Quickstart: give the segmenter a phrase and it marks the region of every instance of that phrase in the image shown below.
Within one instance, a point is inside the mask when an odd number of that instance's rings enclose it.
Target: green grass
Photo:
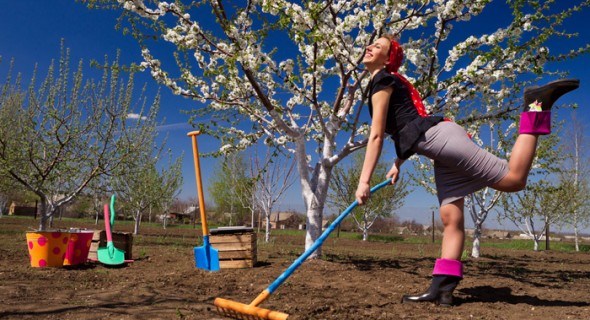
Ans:
[[[22,230],[0,230],[0,234],[11,235],[22,234],[26,233]]]
[[[503,249],[518,250],[533,250],[534,244],[533,240],[517,239],[512,239],[499,242],[492,242],[482,241],[481,247],[491,247]],[[550,250],[569,252],[575,252],[575,244],[568,242],[563,242],[551,241],[550,244]],[[590,245],[584,244],[580,244],[580,252],[590,252]],[[539,250],[546,250],[546,245],[544,240],[539,242]]]
[[[369,234],[368,242],[383,242],[387,243],[396,242],[403,242],[406,240],[402,237],[397,235],[387,234]],[[329,238],[336,238],[358,240],[362,240],[362,234],[358,232],[340,231],[339,235],[336,230],[330,234]],[[284,229],[280,230],[271,230],[271,236],[274,235],[305,236],[305,230],[295,230]]]
[[[397,243],[423,245],[432,244],[431,236],[403,236],[391,234],[374,234],[370,233],[368,242]],[[523,239],[498,240],[496,239],[482,239],[481,244],[481,248],[490,247],[509,250],[514,250],[533,251],[533,240]],[[187,238],[181,237],[168,237],[164,236],[153,238],[143,239],[141,235],[141,227],[147,227],[162,228],[162,224],[154,222],[142,222],[140,229],[140,235],[136,241],[139,243],[146,242],[154,243],[164,245],[170,245],[182,247],[195,244]],[[300,239],[305,237],[306,230],[285,229],[271,230],[271,244],[274,236],[288,236]],[[571,252],[575,252],[575,246],[573,242],[567,241],[552,241],[549,248],[554,251]],[[356,232],[342,231],[338,234],[336,230],[329,237],[333,239],[337,238],[362,241],[362,233]],[[73,218],[62,218],[60,225],[65,223],[74,222],[80,224],[94,225],[95,220],[92,218],[85,218],[81,219]],[[195,229],[192,224],[172,224],[167,227],[173,229],[188,229],[201,230],[198,224]],[[115,224],[115,230],[119,226],[129,226],[131,229],[135,222],[131,220],[117,220]],[[0,221],[13,219],[38,221],[28,216],[5,216]],[[0,234],[22,234],[27,230],[0,229]],[[580,252],[590,252],[590,244],[580,244]],[[465,249],[471,251],[472,240],[469,236],[465,242]],[[545,250],[545,241],[539,241],[539,250]],[[261,230],[261,234],[257,235],[259,239],[263,238],[265,230]],[[435,243],[440,245],[442,239],[436,238]],[[99,220],[98,228],[102,227],[104,222]],[[55,219],[56,224],[60,219]]]
[[[270,234],[273,235],[278,235],[297,236],[304,236],[305,234],[305,230],[285,229],[273,229]],[[261,230],[261,234],[264,234],[264,230],[262,228]]]
[[[387,243],[400,242],[404,242],[404,238],[400,236],[396,235],[370,234],[368,238],[369,243],[370,242],[380,242]],[[362,240],[362,234],[357,234],[357,239]]]

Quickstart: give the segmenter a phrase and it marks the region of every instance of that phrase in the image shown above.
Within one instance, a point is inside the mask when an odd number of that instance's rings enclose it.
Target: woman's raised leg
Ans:
[[[538,135],[530,134],[520,134],[517,138],[512,150],[508,165],[509,170],[505,177],[491,187],[495,189],[504,192],[514,192],[522,190],[526,185],[528,177],[536,151]]]
[[[524,189],[535,154],[539,135],[545,135],[551,133],[551,108],[555,102],[563,95],[579,87],[579,80],[571,79],[564,79],[549,83],[541,87],[534,87],[525,89],[524,96],[524,110],[521,115],[521,119],[519,131],[519,135],[512,150],[508,164],[509,170],[508,174],[501,180],[491,186],[499,191],[512,192],[519,191]]]

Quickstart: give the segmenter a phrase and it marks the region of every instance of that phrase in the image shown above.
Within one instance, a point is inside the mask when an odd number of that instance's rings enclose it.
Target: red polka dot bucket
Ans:
[[[70,233],[55,231],[37,231],[33,232],[27,232],[26,235],[28,250],[30,258],[31,267],[59,267],[63,266],[70,237]]]
[[[94,233],[92,230],[77,230],[75,231],[70,231],[70,236],[63,265],[67,266],[69,265],[71,266],[86,263],[88,256]]]

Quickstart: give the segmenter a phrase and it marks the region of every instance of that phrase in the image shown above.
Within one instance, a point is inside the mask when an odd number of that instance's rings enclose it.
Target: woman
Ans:
[[[363,166],[356,194],[357,201],[362,205],[368,200],[370,193],[369,181],[378,161],[386,134],[391,135],[395,143],[397,158],[387,176],[394,183],[398,180],[401,164],[413,154],[423,155],[434,160],[434,170],[441,217],[444,227],[441,256],[434,264],[432,284],[425,293],[417,295],[405,295],[401,302],[417,302],[428,301],[446,305],[452,305],[452,293],[463,276],[463,268],[460,258],[463,251],[464,237],[464,197],[486,186],[505,192],[521,191],[525,186],[535,153],[538,136],[550,133],[551,107],[559,97],[579,86],[579,80],[559,80],[541,87],[527,88],[524,92],[525,105],[521,117],[519,135],[513,147],[509,161],[500,159],[475,145],[461,127],[440,117],[427,116],[417,91],[406,79],[397,72],[403,58],[403,52],[398,43],[389,36],[383,36],[367,47],[363,62],[371,75],[369,106],[372,122]]]

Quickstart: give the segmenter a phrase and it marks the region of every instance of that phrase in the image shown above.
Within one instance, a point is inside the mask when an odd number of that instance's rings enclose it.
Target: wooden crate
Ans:
[[[88,259],[91,260],[98,260],[97,255],[97,250],[100,244],[100,236],[101,230],[95,230],[94,233],[92,240],[91,246],[89,250]]]
[[[217,229],[213,229],[209,238],[211,246],[219,251],[220,267],[222,269],[235,268],[250,268],[254,267],[257,261],[256,233],[253,232],[251,228],[242,229],[221,230],[221,232]]]
[[[113,243],[116,248],[125,251],[125,260],[132,260],[133,233],[124,232],[113,232],[112,235],[113,239]],[[95,230],[92,241],[88,257],[89,260],[97,260],[97,251],[99,247],[106,247],[107,240],[106,237],[106,232],[103,230]]]

